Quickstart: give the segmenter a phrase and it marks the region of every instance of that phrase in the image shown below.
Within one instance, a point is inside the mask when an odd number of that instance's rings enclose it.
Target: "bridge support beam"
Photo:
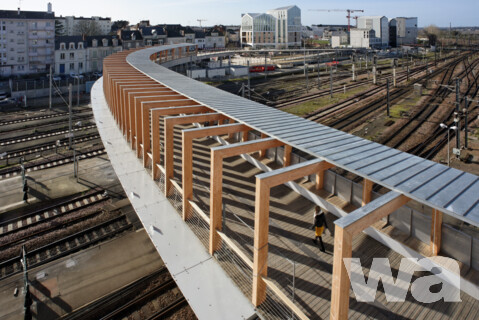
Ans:
[[[172,192],[171,185],[172,187],[171,180],[174,176],[174,126],[176,125],[198,123],[210,121],[216,121],[222,119],[227,119],[228,117],[223,114],[217,113],[205,113],[207,114],[191,115],[171,117],[166,117],[164,120],[164,141],[165,151],[164,155],[165,175],[165,193],[168,197]]]
[[[133,150],[137,150],[137,141],[139,138],[139,132],[137,132],[137,125],[136,117],[137,113],[139,119],[141,115],[140,112],[140,107],[143,102],[162,101],[174,101],[181,100],[190,101],[191,104],[194,104],[194,101],[188,99],[180,95],[176,94],[171,94],[163,95],[157,94],[155,95],[149,94],[149,96],[143,96],[141,93],[136,96],[129,94],[129,102],[128,113],[127,117],[129,120],[128,128],[129,126],[129,139],[131,143],[131,147]]]
[[[209,251],[211,255],[220,247],[220,238],[216,230],[222,230],[222,187],[223,165],[223,159],[234,156],[268,149],[284,145],[284,143],[272,138],[271,138],[257,140],[244,142],[231,145],[215,147],[211,149],[211,158],[210,197],[210,232]]]
[[[442,226],[442,222],[443,214],[440,210],[433,209],[432,214],[431,229],[431,233],[430,235],[431,239],[430,243],[431,251],[431,255],[436,256],[439,254],[441,246]]]
[[[348,215],[335,221],[335,232],[334,251],[331,300],[330,319],[339,320],[348,319],[349,303],[349,289],[351,285],[349,279],[347,262],[343,259],[352,257],[352,238],[377,221],[387,216],[407,203],[410,199],[402,194],[392,191],[354,211]]]
[[[154,102],[148,103],[148,106],[152,108],[150,111],[151,113],[151,133],[152,167],[152,176],[153,180],[159,179],[159,167],[161,154],[160,131],[160,116],[176,115],[184,113],[188,114],[191,113],[206,112],[211,109],[204,106],[196,105],[189,105],[192,104],[188,101],[182,101],[183,106],[169,107],[165,107],[165,102]],[[159,106],[163,106],[163,108],[158,108]],[[171,100],[169,103],[172,104]]]
[[[371,201],[371,197],[372,193],[373,182],[367,179],[363,179],[363,183],[362,202],[362,206],[366,205],[367,204]]]
[[[265,173],[256,176],[255,209],[254,240],[253,265],[253,283],[252,302],[254,306],[258,306],[264,302],[266,298],[266,282],[262,279],[267,277],[268,238],[269,226],[269,214],[270,192],[271,188],[279,185],[312,174],[320,172],[322,160],[316,159]]]
[[[193,139],[203,138],[210,136],[215,136],[245,131],[249,129],[246,125],[240,124],[232,124],[220,125],[224,122],[220,119],[217,127],[213,127],[188,129],[182,131],[182,178],[183,200],[183,220],[188,220],[191,214],[191,207],[189,201],[192,199],[193,193]]]

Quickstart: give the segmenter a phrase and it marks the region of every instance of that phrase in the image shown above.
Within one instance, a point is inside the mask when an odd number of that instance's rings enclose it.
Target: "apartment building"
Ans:
[[[120,39],[116,36],[108,35],[100,36],[65,36],[57,37],[55,44],[55,74],[69,74],[74,73],[78,74],[102,71],[103,63],[104,58],[116,52],[122,51],[122,47]]]
[[[247,13],[242,15],[240,37],[242,47],[248,46],[254,48],[276,48],[301,47],[301,11],[296,5],[269,10],[265,13]]]
[[[0,10],[0,77],[8,77],[14,75],[21,75],[48,72],[50,65],[54,64],[55,22],[54,14],[50,2],[46,12],[35,11],[7,10]]]
[[[54,19],[60,23],[63,27],[61,36],[81,36],[90,23],[95,25],[95,27],[89,30],[96,31],[88,35],[105,35],[110,33],[112,24],[110,17],[104,18],[96,16],[88,17],[83,17],[67,16],[63,17],[61,16]]]

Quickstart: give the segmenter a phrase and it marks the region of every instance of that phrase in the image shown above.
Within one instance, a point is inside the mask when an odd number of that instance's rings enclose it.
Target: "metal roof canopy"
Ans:
[[[389,189],[403,194],[412,199],[459,219],[479,227],[479,177],[475,175],[452,168],[373,142],[361,138],[252,101],[218,89],[179,74],[153,62],[148,57],[159,51],[191,46],[190,43],[149,48],[133,52],[127,56],[127,62],[136,69],[164,85],[220,113],[227,115],[237,121],[294,147]],[[278,122],[288,123],[283,127],[277,126]],[[290,128],[297,128],[296,132],[292,132]],[[307,127],[307,131],[300,130]]]

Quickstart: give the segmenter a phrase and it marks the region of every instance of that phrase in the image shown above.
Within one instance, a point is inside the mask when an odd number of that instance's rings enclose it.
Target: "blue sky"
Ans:
[[[357,15],[384,15],[389,18],[401,16],[418,16],[419,27],[433,24],[446,28],[451,22],[453,26],[466,26],[479,25],[479,0],[463,0],[455,1],[435,0],[372,0],[356,1],[344,0],[340,2],[307,0],[303,1],[259,0],[125,0],[52,0],[53,9],[57,15],[95,16],[110,17],[114,20],[127,20],[131,23],[136,23],[141,20],[150,20],[152,24],[163,23],[180,23],[184,25],[198,25],[197,19],[207,19],[202,25],[227,24],[240,24],[241,13],[252,12],[264,12],[269,9],[288,5],[295,4],[302,10],[302,23],[306,25],[317,24],[347,24],[346,12],[320,12],[308,11],[312,9],[362,9],[366,11]],[[20,0],[22,10],[39,11],[46,11],[48,0]],[[2,0],[1,9],[8,10],[15,10],[19,5],[19,0]]]

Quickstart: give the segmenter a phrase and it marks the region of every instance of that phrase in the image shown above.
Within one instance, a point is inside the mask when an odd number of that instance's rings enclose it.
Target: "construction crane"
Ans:
[[[197,19],[197,20],[199,23],[200,27],[202,27],[201,23],[204,21],[208,21],[205,19]]]
[[[347,12],[348,26],[348,31],[350,31],[350,25],[351,13],[358,12],[364,12],[364,10],[356,9],[310,9],[309,11],[329,12]]]

